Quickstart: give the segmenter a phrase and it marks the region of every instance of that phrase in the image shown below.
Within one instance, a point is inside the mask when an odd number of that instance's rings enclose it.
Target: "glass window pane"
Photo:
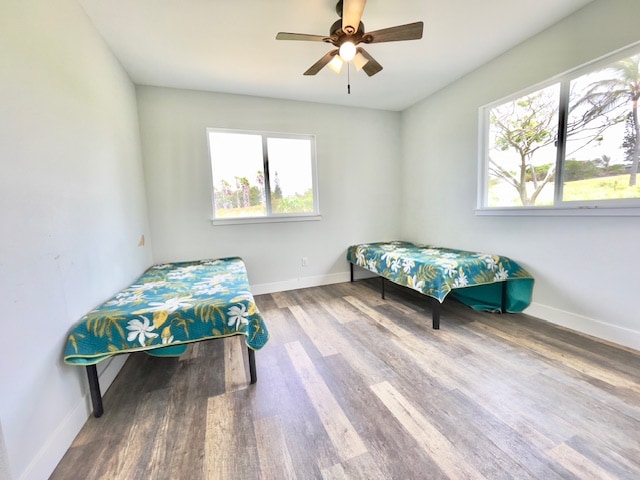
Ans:
[[[563,201],[586,201],[631,198],[640,198],[640,188],[635,184],[638,161],[638,149],[637,102],[632,101],[640,94],[639,54],[614,63],[609,66],[574,79],[570,84],[571,97],[568,119],[566,149],[563,171]]]
[[[260,135],[216,132],[209,132],[210,138],[209,144],[214,188],[214,218],[249,217],[263,216],[267,215],[265,196],[262,138]]]
[[[487,206],[494,207],[543,206],[554,204],[554,174],[555,170],[560,84],[555,84],[493,108],[489,112],[489,129],[487,149],[488,181],[488,193]]]
[[[311,143],[309,139],[298,139],[271,137],[267,139],[271,200],[272,213],[277,214],[300,213],[314,213],[314,206]]]

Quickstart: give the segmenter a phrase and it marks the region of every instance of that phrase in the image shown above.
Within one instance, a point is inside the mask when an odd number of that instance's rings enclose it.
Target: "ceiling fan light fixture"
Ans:
[[[351,61],[355,57],[356,53],[356,49],[355,44],[350,41],[346,41],[340,45],[339,52],[340,57],[346,62]]]
[[[343,59],[339,55],[335,55],[332,60],[328,63],[328,65],[335,73],[339,74],[344,63]]]
[[[321,42],[327,43],[338,49],[328,52],[302,74],[306,75],[315,75],[325,66],[330,65],[335,72],[339,73],[344,63],[353,62],[356,70],[362,70],[370,77],[382,71],[383,67],[367,52],[362,47],[356,45],[421,39],[423,35],[424,22],[420,21],[382,29],[366,33],[362,19],[362,14],[367,0],[339,0],[336,5],[336,12],[340,18],[331,25],[328,36],[283,32],[279,32],[276,36],[276,40],[291,40]]]
[[[353,59],[353,63],[357,70],[358,71],[359,71],[367,64],[369,60],[361,53],[357,52]]]

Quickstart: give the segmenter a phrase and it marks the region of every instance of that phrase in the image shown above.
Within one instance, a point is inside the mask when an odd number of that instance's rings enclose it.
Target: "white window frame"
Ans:
[[[316,140],[313,134],[283,133],[249,130],[214,128],[207,128],[206,130],[210,179],[212,216],[212,225],[230,225],[255,224],[281,222],[312,221],[317,221],[322,219],[320,212],[319,205],[316,154]],[[263,165],[265,180],[265,201],[267,209],[266,215],[250,217],[229,217],[215,218],[214,186],[215,182],[211,154],[211,132],[242,134],[261,136],[263,148]],[[270,197],[271,193],[267,141],[270,138],[299,139],[310,140],[310,154],[314,212],[289,213],[283,214],[272,212]]]
[[[567,113],[562,111],[562,103],[567,104],[568,93],[568,85],[570,81],[592,71],[597,70],[626,57],[640,53],[640,41],[562,74],[480,107],[478,121],[478,175],[476,216],[499,216],[640,216],[640,198],[620,199],[604,199],[588,201],[574,201],[568,202],[562,200],[562,177],[562,170],[564,163],[564,144],[558,145],[556,163],[556,176],[553,206],[532,206],[492,207],[488,206],[489,178],[488,142],[489,134],[489,112],[496,107],[550,86],[559,83],[561,91],[559,117]],[[563,132],[559,137],[565,137]]]

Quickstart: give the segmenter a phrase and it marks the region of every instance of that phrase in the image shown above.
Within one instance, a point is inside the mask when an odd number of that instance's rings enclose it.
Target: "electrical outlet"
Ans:
[[[307,267],[309,263],[308,262],[308,258],[306,257],[302,257],[301,262],[301,263],[303,267]]]

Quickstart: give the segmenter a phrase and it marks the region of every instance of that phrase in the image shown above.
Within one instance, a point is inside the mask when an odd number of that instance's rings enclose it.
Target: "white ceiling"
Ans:
[[[335,9],[335,0],[79,0],[100,33],[135,83],[141,84],[261,96],[392,110],[403,110],[592,1],[586,0],[368,0],[362,17],[366,32],[422,20],[424,24],[424,37],[420,40],[367,45],[366,50],[385,68],[373,77],[350,70],[351,95],[347,94],[347,69],[338,75],[326,67],[315,76],[302,76],[303,72],[333,47],[322,42],[278,41],[274,39],[278,31],[328,35],[331,24],[338,19]]]

